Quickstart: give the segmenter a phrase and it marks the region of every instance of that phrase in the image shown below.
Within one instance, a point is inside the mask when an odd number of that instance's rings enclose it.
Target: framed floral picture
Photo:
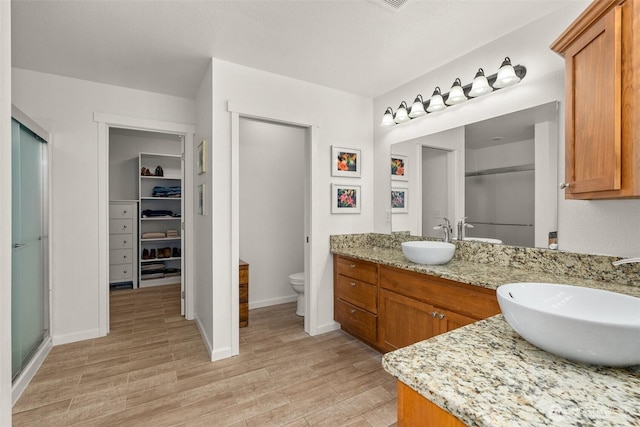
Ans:
[[[345,213],[350,213],[359,214],[361,211],[361,190],[359,185],[353,185],[335,184],[332,184],[332,208],[331,212],[340,214]]]
[[[392,213],[408,213],[408,188],[401,188],[391,187],[391,207]]]
[[[391,154],[391,176],[393,180],[401,180],[406,181],[408,180],[407,175],[407,156],[401,155],[397,155]]]
[[[361,151],[356,149],[351,149],[332,146],[332,159],[331,164],[332,176],[351,177],[361,177]]]

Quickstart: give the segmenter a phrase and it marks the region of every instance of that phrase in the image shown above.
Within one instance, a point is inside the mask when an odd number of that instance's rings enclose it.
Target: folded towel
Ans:
[[[161,232],[145,232],[143,233],[142,234],[142,239],[151,239],[162,238],[166,238],[166,237],[165,233]]]

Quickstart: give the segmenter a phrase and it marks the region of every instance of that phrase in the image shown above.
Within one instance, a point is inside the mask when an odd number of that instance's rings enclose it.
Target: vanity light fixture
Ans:
[[[443,97],[441,93],[440,87],[436,87],[429,101],[429,104],[427,108],[427,112],[431,113],[443,110],[447,107],[444,103]]]
[[[418,94],[413,103],[410,110],[409,115],[410,118],[414,118],[426,115],[427,113],[425,110],[424,106],[424,102],[421,94]]]
[[[472,83],[472,86],[468,94],[471,97],[476,97],[492,92],[493,88],[490,86],[482,68],[479,68]]]
[[[402,101],[395,114],[394,121],[399,124],[411,120],[409,116],[408,115],[407,109],[407,105],[405,101]]]
[[[479,68],[471,84],[463,86],[460,79],[456,78],[449,92],[445,94],[441,93],[440,87],[436,86],[430,99],[425,102],[420,94],[416,97],[410,109],[407,106],[406,102],[402,101],[396,113],[389,107],[385,110],[381,126],[390,127],[396,124],[404,123],[416,118],[445,109],[450,106],[462,103],[471,98],[475,98],[492,92],[492,91],[508,87],[516,84],[524,78],[527,72],[525,67],[521,65],[512,65],[509,57],[505,57],[497,73],[486,78],[483,68]]]
[[[447,105],[455,105],[467,101],[468,98],[466,97],[462,88],[460,79],[456,78],[449,92],[446,102]]]

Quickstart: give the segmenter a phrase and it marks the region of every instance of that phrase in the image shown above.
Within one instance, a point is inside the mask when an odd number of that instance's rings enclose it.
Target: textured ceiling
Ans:
[[[57,0],[12,0],[12,66],[122,86],[187,97],[194,96],[211,57],[370,97],[381,95],[474,49],[577,0],[472,0],[410,0],[396,12],[382,5],[378,0],[214,1],[132,1],[105,0],[83,1]]]

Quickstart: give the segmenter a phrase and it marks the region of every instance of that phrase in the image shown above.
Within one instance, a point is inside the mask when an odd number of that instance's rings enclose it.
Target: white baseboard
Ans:
[[[201,323],[200,318],[196,315],[194,320],[195,320],[197,326],[201,336],[204,342],[208,352],[211,358],[213,358],[213,349],[212,344],[209,340],[205,332],[205,330]]]
[[[338,323],[334,321],[331,322],[323,325],[318,325],[315,335],[319,335],[333,331],[340,329],[341,325]]]
[[[53,346],[51,338],[49,337],[42,343],[28,364],[12,384],[12,406],[15,404],[39,369]]]
[[[257,301],[249,301],[249,309],[252,309],[265,307],[282,304],[297,301],[297,294],[292,296],[274,298]]]
[[[97,338],[101,337],[99,329],[94,329],[63,335],[53,335],[52,341],[54,346],[76,342],[91,339]]]
[[[231,347],[225,347],[227,348],[220,349],[213,351],[211,359],[212,362],[232,357],[233,356]]]

